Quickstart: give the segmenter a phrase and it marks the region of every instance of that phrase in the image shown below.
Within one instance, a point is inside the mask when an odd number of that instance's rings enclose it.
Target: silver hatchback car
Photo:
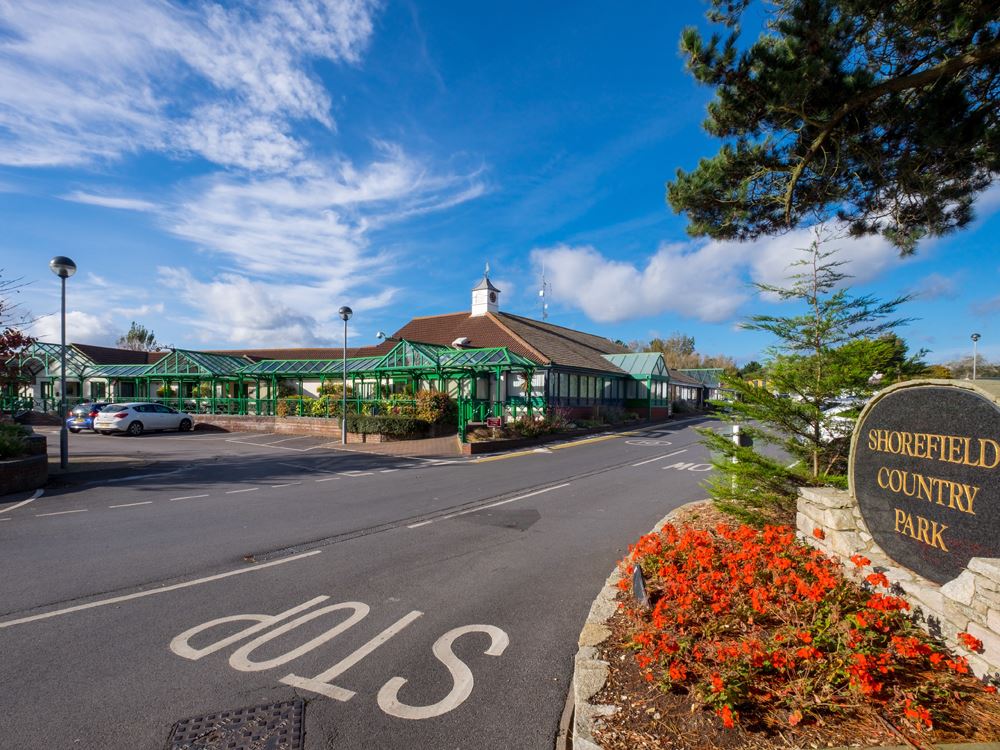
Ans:
[[[108,435],[114,432],[123,432],[133,436],[141,435],[144,431],[178,430],[182,432],[191,430],[195,422],[190,414],[156,403],[142,402],[131,402],[122,404],[111,404],[103,408],[94,419],[94,429],[99,434]]]

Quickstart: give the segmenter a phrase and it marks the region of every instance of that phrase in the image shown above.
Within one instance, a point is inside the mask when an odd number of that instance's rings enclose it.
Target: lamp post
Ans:
[[[972,380],[975,381],[976,379],[977,353],[977,342],[981,337],[979,333],[974,333],[970,336],[973,343],[973,351],[974,349],[973,359]]]
[[[344,323],[343,371],[342,390],[342,444],[346,445],[347,441],[347,404],[346,387],[347,365],[347,339],[348,321],[353,313],[352,309],[346,305],[339,308],[338,312]]]
[[[68,466],[68,432],[66,420],[66,280],[76,272],[76,264],[70,258],[63,256],[56,256],[50,260],[49,267],[61,280],[61,352],[60,375],[60,419],[61,423],[60,438],[60,469],[65,470]]]

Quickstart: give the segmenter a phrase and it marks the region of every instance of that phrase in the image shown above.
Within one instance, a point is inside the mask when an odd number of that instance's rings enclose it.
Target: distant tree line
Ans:
[[[719,368],[734,373],[738,371],[734,358],[724,355],[705,355],[696,351],[694,337],[679,332],[675,332],[666,338],[655,338],[647,342],[635,340],[626,345],[634,352],[658,352],[662,354],[667,367],[674,369]]]

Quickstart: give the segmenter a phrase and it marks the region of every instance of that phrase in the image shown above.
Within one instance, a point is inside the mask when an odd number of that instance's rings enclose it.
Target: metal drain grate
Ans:
[[[296,700],[267,705],[229,710],[207,715],[179,720],[174,726],[170,735],[168,750],[302,750],[304,737],[304,700]]]

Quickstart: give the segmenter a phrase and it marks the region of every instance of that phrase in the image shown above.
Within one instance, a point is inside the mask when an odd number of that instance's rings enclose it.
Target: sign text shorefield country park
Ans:
[[[981,384],[975,389],[968,384],[937,381],[890,390],[876,397],[861,415],[855,430],[851,464],[851,488],[874,541],[894,560],[932,581],[943,584],[959,575],[973,557],[1000,558],[1000,409],[991,391],[1000,391],[1000,383]]]

